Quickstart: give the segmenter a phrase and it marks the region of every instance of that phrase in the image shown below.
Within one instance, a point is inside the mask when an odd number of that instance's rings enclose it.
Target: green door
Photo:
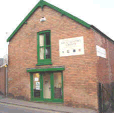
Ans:
[[[44,72],[42,73],[31,73],[31,100],[36,101],[40,101],[55,102],[63,102],[63,79],[62,72],[50,72],[44,73]]]

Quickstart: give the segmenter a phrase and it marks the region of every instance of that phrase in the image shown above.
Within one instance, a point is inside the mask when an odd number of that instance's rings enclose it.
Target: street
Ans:
[[[31,108],[20,106],[8,104],[0,103],[0,113],[59,113],[61,112],[56,112],[49,110],[51,111],[47,110],[39,109]]]

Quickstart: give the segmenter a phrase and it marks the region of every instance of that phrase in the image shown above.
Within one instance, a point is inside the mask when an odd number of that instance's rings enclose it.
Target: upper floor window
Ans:
[[[51,40],[50,35],[50,31],[48,30],[49,31],[44,31],[38,32],[37,37],[37,49],[38,63],[37,65],[45,65],[52,64],[51,61],[51,42],[50,38]]]

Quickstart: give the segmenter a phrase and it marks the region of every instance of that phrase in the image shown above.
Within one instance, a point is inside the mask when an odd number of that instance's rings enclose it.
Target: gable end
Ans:
[[[18,31],[23,25],[24,24],[26,24],[26,22],[34,12],[35,12],[37,8],[41,7],[43,11],[43,7],[46,6],[47,6],[61,13],[61,15],[64,15],[70,18],[84,26],[90,29],[91,26],[87,23],[80,19],[74,16],[69,13],[68,13],[65,11],[64,11],[61,9],[53,5],[52,5],[49,3],[45,1],[41,0],[40,3],[39,1],[37,5],[36,3],[36,5],[29,13],[22,21],[13,32],[8,38],[7,41],[8,43]]]

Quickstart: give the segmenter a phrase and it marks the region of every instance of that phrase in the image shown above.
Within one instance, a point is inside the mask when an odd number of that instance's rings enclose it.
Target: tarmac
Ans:
[[[33,108],[43,110],[48,110],[56,112],[67,113],[97,113],[97,111],[89,109],[81,108],[76,108],[64,106],[63,104],[59,104],[49,103],[44,103],[34,102],[21,100],[10,98],[8,98],[2,95],[0,95],[0,103],[2,103],[7,104],[20,106],[25,107]]]

